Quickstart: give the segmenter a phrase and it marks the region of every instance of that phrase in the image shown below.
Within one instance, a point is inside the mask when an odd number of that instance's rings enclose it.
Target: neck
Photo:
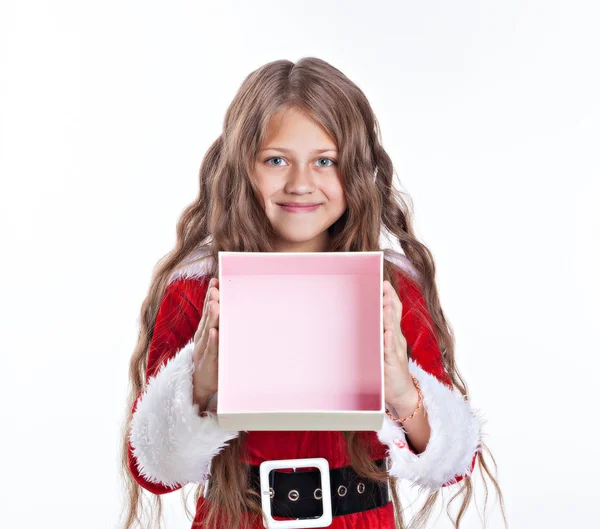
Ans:
[[[324,232],[310,241],[296,242],[279,239],[274,246],[274,251],[279,252],[325,252],[328,250],[330,241],[328,232],[324,230]]]

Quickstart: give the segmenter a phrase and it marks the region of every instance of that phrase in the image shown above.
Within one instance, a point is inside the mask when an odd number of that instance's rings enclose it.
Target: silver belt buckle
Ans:
[[[266,515],[266,522],[263,518],[263,525],[268,529],[275,529],[314,528],[327,527],[332,524],[332,511],[330,478],[328,461],[324,458],[303,458],[299,459],[268,460],[260,463],[260,485],[262,506],[263,510]],[[319,469],[321,476],[321,483],[323,510],[323,515],[316,518],[300,518],[293,520],[276,520],[272,518],[271,503],[271,494],[268,477],[270,472],[275,469],[288,468],[304,468],[307,467],[315,467]]]

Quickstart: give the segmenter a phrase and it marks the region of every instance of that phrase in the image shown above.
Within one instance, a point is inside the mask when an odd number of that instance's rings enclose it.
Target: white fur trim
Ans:
[[[209,268],[213,263],[214,260],[207,249],[203,247],[193,252],[183,260],[181,267],[173,272],[170,277],[169,282],[171,282],[179,278],[188,278],[201,277],[209,273]],[[200,261],[196,260],[202,258]]]
[[[212,458],[225,448],[228,441],[237,437],[240,432],[221,430],[218,425],[216,414],[207,411],[206,416],[199,416],[199,405],[193,403],[192,377],[195,366],[192,358],[194,343],[193,338],[189,343],[163,365],[154,377],[150,378],[146,389],[140,398],[132,418],[130,440],[140,474],[149,481],[169,486],[184,485],[191,482],[204,483],[209,473]]]
[[[384,253],[384,258],[397,266],[401,268],[411,276],[414,280],[418,280],[419,274],[410,261],[405,255],[390,248],[386,248],[382,250]]]
[[[472,461],[475,454],[481,447],[482,429],[483,422],[477,410],[472,409],[469,402],[465,401],[461,393],[441,382],[433,375],[422,369],[413,359],[409,359],[409,371],[419,382],[430,427],[430,440],[425,450],[419,454],[413,453],[407,445],[405,431],[399,423],[395,423],[385,413],[383,426],[377,433],[379,440],[389,446],[390,466],[387,473],[395,477],[409,480],[422,489],[434,491],[454,481],[456,476],[470,475]]]
[[[180,269],[174,271],[171,276],[169,282],[171,282],[178,278],[183,278],[200,277],[207,274],[214,260],[211,256],[198,261],[196,260],[209,254],[208,250],[205,246],[191,253],[184,261]],[[405,255],[390,248],[383,249],[385,259],[391,262],[405,271],[414,279],[418,279],[418,273],[410,261]]]

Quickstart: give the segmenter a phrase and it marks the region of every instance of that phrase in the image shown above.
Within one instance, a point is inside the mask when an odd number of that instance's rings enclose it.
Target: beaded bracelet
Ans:
[[[407,417],[403,419],[396,419],[391,413],[386,406],[386,413],[393,421],[401,424],[410,419],[418,412],[422,405],[422,395],[419,382],[411,373],[410,375],[417,390],[418,394],[418,402],[416,407],[412,413]]]

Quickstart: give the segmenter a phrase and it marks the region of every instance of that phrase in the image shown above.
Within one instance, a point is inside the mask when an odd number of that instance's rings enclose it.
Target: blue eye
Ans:
[[[282,160],[282,158],[280,157],[271,157],[264,161],[267,163],[271,161],[272,160],[277,159]],[[282,164],[275,164],[275,166],[279,166]],[[274,164],[269,164],[272,165]]]
[[[332,163],[331,164],[324,166],[321,167],[331,167],[331,166],[336,164],[336,161],[330,158],[321,158],[318,160],[328,160]]]
[[[323,157],[318,160],[327,160],[332,163],[325,165],[320,165],[320,167],[330,167],[338,162],[330,158]],[[282,158],[280,157],[272,157],[265,160],[265,163],[267,163],[270,165],[277,166],[282,166],[282,164],[281,163],[275,164],[270,164],[269,162],[272,160],[282,160]]]

